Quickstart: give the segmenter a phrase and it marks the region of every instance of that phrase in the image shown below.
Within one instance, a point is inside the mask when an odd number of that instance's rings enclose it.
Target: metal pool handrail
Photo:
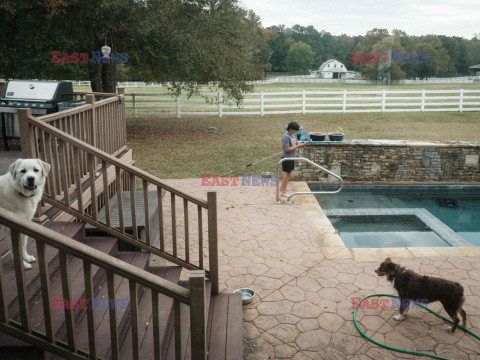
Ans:
[[[277,180],[276,195],[276,199],[275,203],[281,203],[279,193],[280,182],[281,182],[279,174],[280,164],[286,161],[298,161],[302,160],[307,162],[321,169],[336,178],[340,181],[340,186],[337,190],[333,191],[321,191],[299,192],[295,192],[289,195],[287,199],[286,203],[291,203],[290,199],[295,195],[310,194],[333,194],[337,193],[341,191],[343,187],[343,179],[336,174],[328,170],[314,162],[309,159],[302,157],[295,158],[284,158],[279,161],[277,165]]]

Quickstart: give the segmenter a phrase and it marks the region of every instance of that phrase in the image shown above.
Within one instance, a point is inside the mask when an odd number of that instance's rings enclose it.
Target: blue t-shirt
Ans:
[[[296,134],[288,134],[288,132],[285,132],[282,139],[283,145],[282,159],[283,158],[291,158],[295,157],[296,150],[290,151],[291,152],[286,152],[284,147],[286,146],[291,147],[296,145],[297,143],[297,138]]]

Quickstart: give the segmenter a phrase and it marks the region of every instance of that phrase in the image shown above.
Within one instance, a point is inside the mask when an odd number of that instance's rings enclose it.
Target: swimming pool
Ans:
[[[417,185],[413,186],[407,185],[392,186],[388,185],[346,185],[340,193],[331,195],[315,195],[320,205],[327,215],[347,247],[396,247],[419,246],[480,246],[480,186],[459,185],[451,186]],[[310,184],[312,191],[329,190],[335,187],[327,185],[318,185]]]

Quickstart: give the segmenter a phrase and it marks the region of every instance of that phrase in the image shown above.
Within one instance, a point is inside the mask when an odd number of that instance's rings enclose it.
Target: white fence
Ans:
[[[148,83],[139,81],[135,81],[133,82],[118,82],[117,85],[119,87],[161,87],[164,86],[160,83]],[[74,84],[72,85],[83,86],[89,86],[91,85],[90,81],[70,81]]]
[[[456,83],[473,83],[475,79],[471,78],[433,78],[429,79],[409,80],[397,80],[391,81],[391,84],[435,84]]]
[[[276,83],[336,83],[359,84],[377,84],[377,81],[373,80],[337,79],[330,79],[316,78],[311,75],[297,75],[295,76],[281,76],[265,80],[250,81],[246,84],[255,85],[260,85]],[[469,76],[465,77],[435,78],[404,80],[397,80],[391,81],[391,84],[428,84],[451,83],[473,83],[474,80],[480,80],[480,76]],[[162,87],[163,84],[159,83],[149,83],[138,81],[131,81],[129,82],[118,82],[116,86],[123,87]],[[90,81],[72,81],[74,85],[85,86],[90,86]],[[209,82],[207,86],[216,86],[219,82]],[[379,84],[384,84],[380,82]]]
[[[384,90],[380,91],[309,91],[279,92],[259,92],[246,94],[243,102],[239,106],[222,102],[222,93],[205,93],[193,98],[182,96],[175,97],[167,93],[133,93],[125,94],[127,113],[134,116],[159,115],[176,115],[177,117],[193,115],[211,115],[221,117],[225,115],[256,115],[287,114],[368,112],[391,112],[468,111],[480,111],[480,90],[460,90],[417,90],[395,91]]]

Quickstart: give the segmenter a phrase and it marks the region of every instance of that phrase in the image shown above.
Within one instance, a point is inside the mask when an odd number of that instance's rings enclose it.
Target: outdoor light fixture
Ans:
[[[107,34],[109,30],[106,30],[105,37],[105,44],[101,49],[102,52],[104,56],[104,58],[109,58],[108,54],[109,55],[111,51],[111,49],[108,45],[107,47]]]
[[[101,50],[104,55],[104,57],[107,57],[108,58],[111,51],[111,48],[109,46],[105,45],[106,46],[103,46]]]

